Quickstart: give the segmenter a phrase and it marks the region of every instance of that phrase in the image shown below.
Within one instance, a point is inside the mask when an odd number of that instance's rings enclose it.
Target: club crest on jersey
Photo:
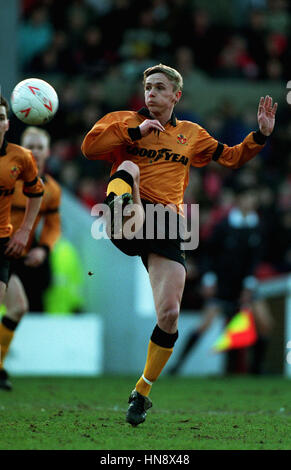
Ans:
[[[187,139],[183,134],[179,134],[177,137],[177,142],[184,145],[187,143]]]
[[[13,166],[10,171],[10,176],[15,179],[17,178],[20,172],[20,170],[17,166]]]

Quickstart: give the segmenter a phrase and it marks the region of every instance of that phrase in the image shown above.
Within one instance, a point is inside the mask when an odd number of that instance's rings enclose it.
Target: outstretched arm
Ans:
[[[273,131],[275,122],[275,116],[277,108],[277,103],[273,104],[272,97],[268,96],[260,98],[257,115],[259,127],[259,131],[252,132],[239,144],[232,147],[219,142],[208,134],[206,130],[200,127],[195,154],[192,161],[192,165],[197,166],[203,166],[207,164],[212,160],[216,161],[223,166],[234,169],[239,168],[260,152],[266,142],[267,138]]]

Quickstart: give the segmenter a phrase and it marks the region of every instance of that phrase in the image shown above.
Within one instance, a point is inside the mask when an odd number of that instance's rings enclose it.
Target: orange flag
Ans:
[[[212,348],[214,352],[220,352],[231,349],[248,347],[255,343],[257,339],[257,336],[255,324],[252,312],[246,309],[237,313],[231,320],[227,325],[224,331],[214,344]]]

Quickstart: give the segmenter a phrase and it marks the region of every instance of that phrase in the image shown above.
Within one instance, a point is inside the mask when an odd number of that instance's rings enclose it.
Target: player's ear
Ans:
[[[10,126],[10,121],[7,119],[6,131],[8,131]]]
[[[175,103],[176,104],[179,102],[182,95],[182,91],[180,90],[176,92]]]

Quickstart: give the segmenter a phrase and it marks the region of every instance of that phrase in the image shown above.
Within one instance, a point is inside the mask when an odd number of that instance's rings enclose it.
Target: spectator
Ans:
[[[53,28],[48,16],[48,11],[45,7],[37,7],[32,11],[28,20],[22,20],[19,33],[19,60],[24,69],[29,69],[29,64],[36,55],[47,48],[51,44],[53,37]]]
[[[285,0],[268,0],[268,9],[266,13],[267,17],[267,26],[268,30],[272,32],[276,32],[286,34],[290,31],[290,18],[288,12],[288,2]]]
[[[183,75],[184,84],[183,87],[184,93],[186,93],[187,97],[186,101],[191,103],[191,104],[195,102],[195,98],[199,89],[201,85],[207,83],[207,77],[206,73],[202,71],[195,66],[195,58],[193,52],[190,48],[185,46],[181,46],[175,50],[175,60],[177,68]]]
[[[102,75],[106,69],[106,62],[105,57],[104,42],[102,33],[101,29],[94,25],[90,25],[86,31],[79,51],[79,70],[89,76],[94,76],[94,77]]]
[[[123,41],[119,50],[121,58],[126,61],[125,64],[124,69],[126,76],[135,80],[142,73],[144,69],[152,65],[155,57],[158,57],[161,62],[167,58],[166,52],[171,42],[170,36],[168,32],[157,28],[156,20],[153,13],[153,9],[147,8],[139,12],[136,26],[129,29],[123,34]]]
[[[263,78],[265,72],[266,50],[265,38],[266,32],[266,17],[265,10],[261,9],[255,9],[250,11],[248,21],[248,23],[245,28],[242,29],[243,35],[247,41],[247,49],[250,55],[253,59],[258,67],[258,71],[257,78]]]
[[[176,31],[176,36],[181,35],[178,44],[185,46],[186,44],[193,50],[195,59],[196,66],[210,75],[215,72],[217,55],[221,49],[224,39],[224,29],[213,24],[212,20],[206,10],[199,9],[197,10],[192,10],[189,15],[189,18],[185,17],[182,24],[186,23],[181,31],[180,24],[176,23],[176,27],[179,27],[179,31]]]
[[[219,55],[218,58],[218,70],[217,75],[218,77],[233,78],[240,78],[244,77],[255,78],[258,76],[259,72],[258,66],[248,52],[247,47],[247,43],[243,37],[235,35],[237,36],[231,36]]]

